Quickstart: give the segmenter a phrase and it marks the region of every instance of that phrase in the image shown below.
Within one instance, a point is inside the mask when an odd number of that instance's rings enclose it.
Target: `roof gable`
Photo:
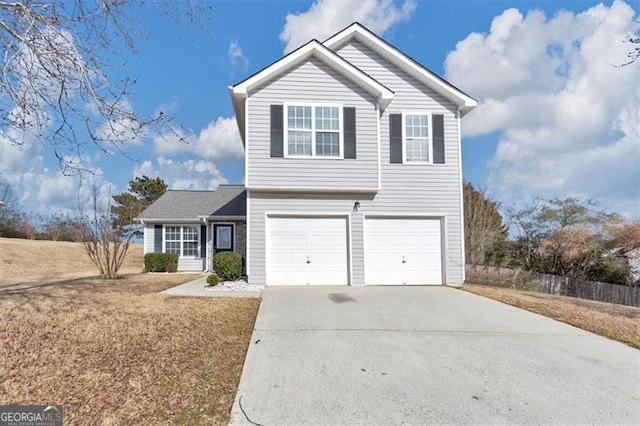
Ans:
[[[363,88],[376,97],[380,109],[384,110],[391,101],[394,95],[392,91],[358,68],[316,40],[313,40],[237,84],[229,87],[236,117],[243,142],[245,138],[245,102],[249,91],[274,78],[279,75],[284,74],[297,65],[313,57],[317,58]]]
[[[358,41],[379,54],[391,63],[414,77],[423,84],[435,90],[443,96],[457,105],[463,116],[477,106],[477,101],[470,96],[440,77],[417,62],[358,23],[355,23],[327,39],[322,44],[329,48],[336,50],[353,39]]]

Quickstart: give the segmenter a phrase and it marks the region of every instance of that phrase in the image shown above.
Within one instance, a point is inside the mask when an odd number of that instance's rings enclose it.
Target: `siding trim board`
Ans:
[[[256,192],[275,192],[280,193],[284,192],[293,193],[343,193],[347,194],[351,193],[364,194],[374,194],[378,192],[379,188],[358,188],[324,187],[296,187],[274,186],[248,186],[247,189]]]

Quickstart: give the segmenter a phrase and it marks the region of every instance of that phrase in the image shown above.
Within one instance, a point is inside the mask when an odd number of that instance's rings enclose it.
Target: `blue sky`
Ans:
[[[242,183],[244,176],[242,153],[227,88],[281,57],[286,52],[312,37],[322,40],[356,19],[420,63],[480,100],[480,107],[463,119],[463,176],[505,205],[517,205],[530,199],[572,195],[597,199],[601,206],[633,218],[639,217],[640,157],[638,137],[639,73],[638,64],[617,69],[629,47],[622,42],[626,34],[639,31],[634,3],[579,1],[444,1],[380,0],[367,2],[327,1],[223,1],[210,3],[213,8],[207,28],[178,24],[149,12],[136,17],[148,36],[137,42],[138,54],[123,53],[112,62],[126,61],[126,73],[139,78],[128,99],[135,111],[148,114],[162,107],[171,110],[189,144],[178,143],[170,137],[153,134],[126,149],[131,159],[118,156],[110,158],[94,155],[88,161],[102,172],[103,194],[122,192],[131,178],[139,174],[159,175],[173,188],[211,189],[220,183]],[[36,147],[19,155],[4,145],[0,162],[4,179],[10,182],[26,210],[72,212],[77,204],[77,178],[59,176],[56,159]]]

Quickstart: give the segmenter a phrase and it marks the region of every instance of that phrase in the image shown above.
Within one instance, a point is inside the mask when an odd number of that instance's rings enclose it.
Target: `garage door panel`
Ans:
[[[267,217],[269,238],[267,245],[267,284],[274,285],[348,285],[347,219],[343,217],[315,217],[294,216],[290,217]]]
[[[417,285],[431,284],[436,285],[442,284],[442,250],[441,223],[440,219],[422,218],[365,218],[365,283],[388,285],[396,284]]]

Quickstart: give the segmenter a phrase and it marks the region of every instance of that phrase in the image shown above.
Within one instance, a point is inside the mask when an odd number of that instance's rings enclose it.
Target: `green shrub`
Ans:
[[[589,274],[588,279],[602,282],[625,285],[629,285],[633,280],[630,266],[614,259],[609,258],[605,258],[592,268]]]
[[[173,253],[147,253],[144,258],[145,271],[150,272],[176,272],[177,268],[178,260],[178,255]]]
[[[220,279],[218,275],[214,273],[214,274],[209,275],[206,280],[208,285],[211,286],[215,286],[219,284],[220,280]]]
[[[234,252],[219,252],[214,255],[213,262],[213,269],[220,278],[225,281],[235,281],[242,277],[243,268],[241,255]]]

